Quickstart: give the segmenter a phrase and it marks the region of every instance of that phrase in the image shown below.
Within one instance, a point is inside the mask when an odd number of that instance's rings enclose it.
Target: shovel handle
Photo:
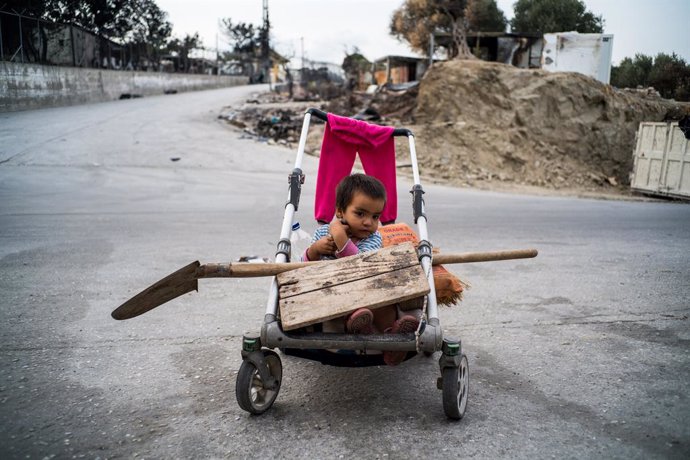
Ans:
[[[127,319],[140,315],[184,294],[198,289],[197,279],[202,278],[249,277],[274,276],[280,273],[320,262],[278,263],[213,263],[202,265],[195,261],[154,284],[129,300],[112,312],[112,318],[119,320]],[[438,254],[433,257],[433,265],[443,264],[466,263],[529,258],[537,256],[537,249],[451,254]]]
[[[318,262],[276,263],[211,263],[202,265],[196,270],[196,278],[215,278],[236,277],[238,278],[251,277],[274,276],[280,273],[291,270],[304,267]]]
[[[310,262],[276,263],[211,263],[200,266],[196,272],[196,278],[222,278],[231,277],[238,278],[251,277],[274,276],[283,272],[323,262],[318,261]],[[433,256],[433,265],[482,262],[529,258],[537,257],[538,251],[534,249],[524,249],[522,250],[512,250],[488,252],[475,252],[452,254],[437,254]]]
[[[453,254],[437,254],[433,256],[433,265],[445,264],[466,263],[482,262],[506,260],[530,258],[536,257],[539,252],[535,249],[522,249],[518,250],[510,250],[487,252],[473,252]]]

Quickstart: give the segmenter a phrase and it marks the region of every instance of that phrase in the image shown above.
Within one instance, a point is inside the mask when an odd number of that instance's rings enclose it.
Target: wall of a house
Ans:
[[[123,95],[133,95],[146,96],[163,94],[167,92],[176,91],[180,92],[243,85],[248,83],[248,77],[124,71],[109,70],[0,62],[0,112],[6,112],[107,101],[119,99]]]
[[[405,64],[391,66],[390,73],[390,83],[395,85],[405,83],[409,81],[409,67]],[[380,70],[375,72],[375,77],[377,85],[383,85],[387,83],[388,72],[385,70]]]

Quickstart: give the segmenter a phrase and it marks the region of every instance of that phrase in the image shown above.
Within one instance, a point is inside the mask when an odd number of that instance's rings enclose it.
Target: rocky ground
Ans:
[[[436,64],[418,84],[394,89],[381,88],[373,94],[354,93],[327,101],[294,102],[277,93],[259,94],[239,106],[227,107],[220,115],[250,138],[291,148],[297,148],[304,112],[309,106],[346,116],[356,116],[372,122],[405,127],[414,131],[421,174],[426,180],[463,187],[542,194],[555,194],[615,198],[634,198],[628,187],[637,127],[641,121],[673,121],[690,112],[690,104],[663,99],[653,89],[619,90],[577,73],[552,73],[540,70],[526,70],[496,63],[457,60]],[[324,125],[314,120],[308,136],[306,153],[318,156]],[[408,142],[399,138],[396,144],[400,174],[410,173]]]

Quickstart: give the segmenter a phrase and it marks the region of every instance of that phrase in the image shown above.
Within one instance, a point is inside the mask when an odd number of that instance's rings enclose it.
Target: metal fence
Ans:
[[[0,60],[13,62],[123,70],[176,70],[162,68],[161,57],[151,51],[147,44],[134,44],[122,45],[94,34],[76,26],[51,22],[0,10]]]

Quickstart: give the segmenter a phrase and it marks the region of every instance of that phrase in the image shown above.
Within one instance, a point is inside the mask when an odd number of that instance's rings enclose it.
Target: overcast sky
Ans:
[[[305,58],[341,64],[346,52],[356,47],[371,61],[389,54],[402,55],[415,55],[404,43],[400,43],[388,34],[391,13],[402,4],[404,0],[268,0],[272,43],[277,52],[300,59],[303,50]],[[614,34],[613,63],[617,64],[625,57],[633,57],[636,52],[654,56],[660,52],[674,52],[690,63],[690,0],[585,0],[588,9],[605,20],[605,33]],[[198,32],[207,48],[215,48],[217,38],[221,50],[229,47],[218,31],[219,18],[229,17],[235,22],[241,21],[260,25],[262,21],[262,0],[156,0],[161,9],[167,12],[173,25],[173,33],[176,37]],[[498,5],[509,20],[513,15],[512,6],[515,0],[497,0]]]

